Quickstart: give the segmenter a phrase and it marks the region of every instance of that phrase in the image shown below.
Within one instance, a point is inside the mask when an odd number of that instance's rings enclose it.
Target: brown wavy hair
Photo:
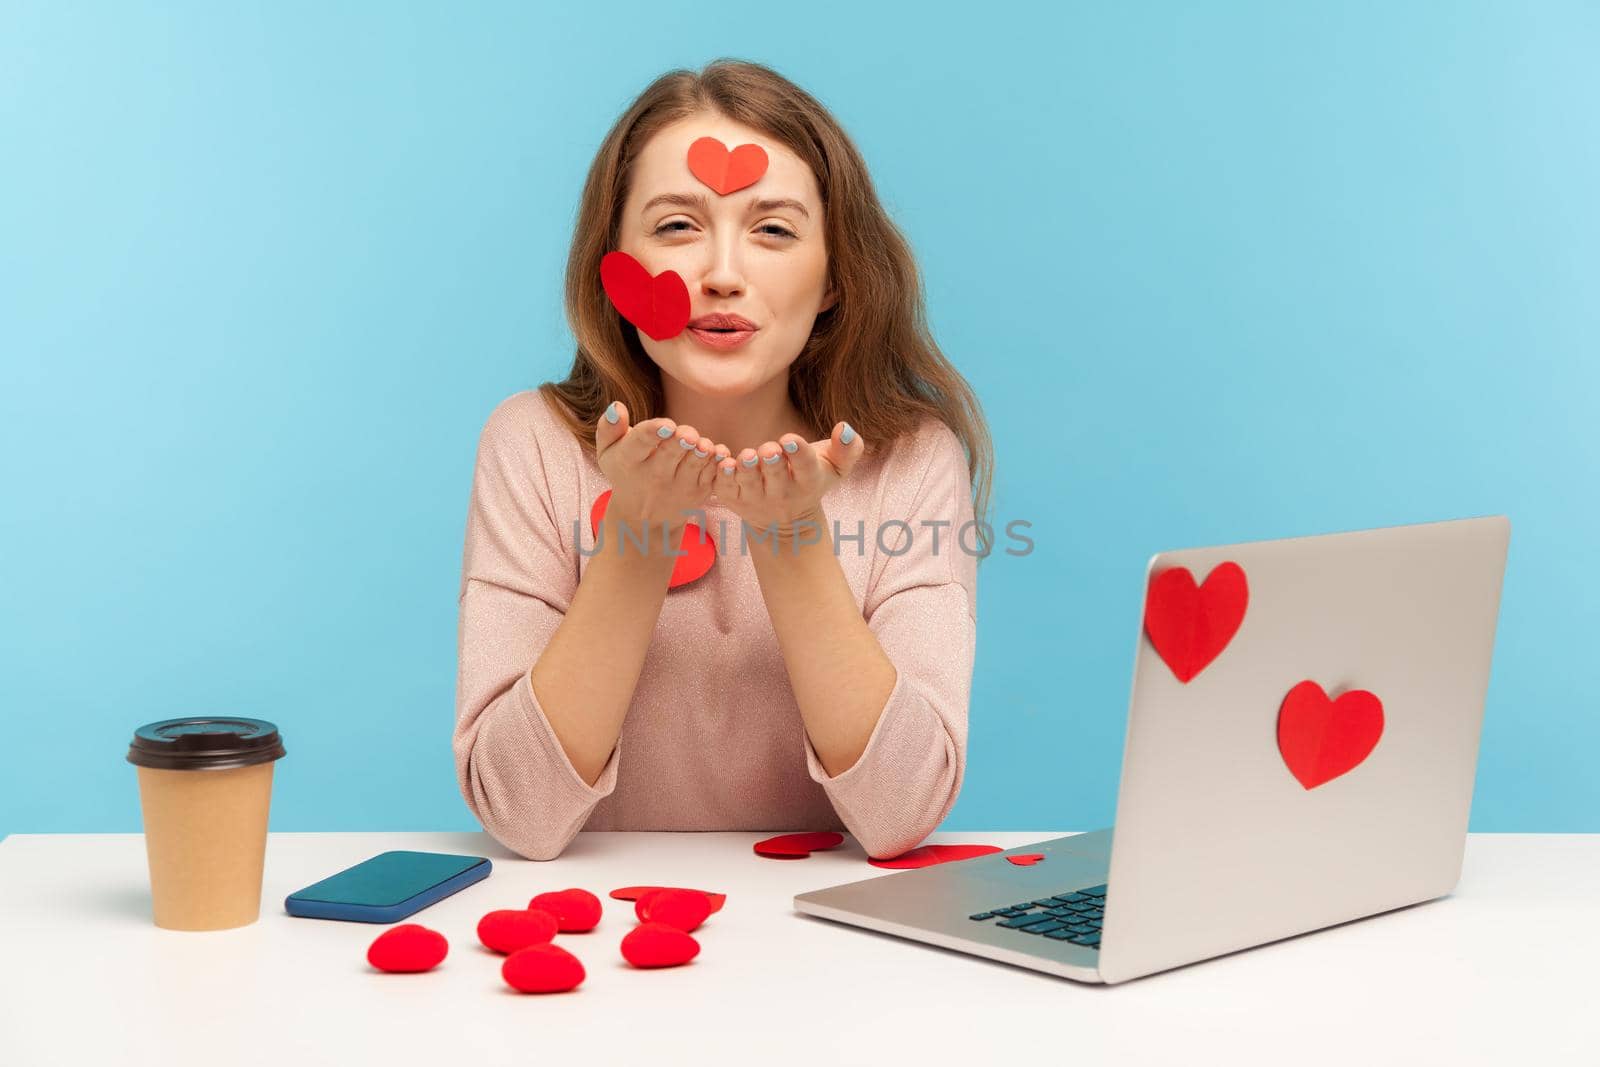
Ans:
[[[871,453],[934,416],[954,432],[966,451],[982,556],[988,555],[987,512],[993,469],[992,441],[975,392],[937,346],[927,324],[921,280],[910,246],[881,205],[861,154],[831,114],[813,96],[769,68],[750,62],[719,58],[698,72],[676,69],[654,80],[617,120],[597,151],[584,185],[566,270],[566,315],[577,342],[575,359],[565,380],[539,386],[588,453],[594,453],[594,427],[605,406],[616,398],[626,403],[633,424],[665,414],[659,369],[606,297],[600,281],[599,261],[616,247],[632,166],[642,147],[662,128],[695,114],[712,111],[764,133],[787,146],[811,167],[821,192],[830,283],[837,296],[835,304],[818,315],[812,334],[789,370],[790,400],[813,426],[827,428],[844,419],[862,435]]]

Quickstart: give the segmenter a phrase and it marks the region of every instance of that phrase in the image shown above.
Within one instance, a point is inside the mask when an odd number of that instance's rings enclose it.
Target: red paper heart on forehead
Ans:
[[[669,269],[653,277],[644,266],[626,252],[612,251],[602,258],[600,269],[602,284],[606,294],[623,318],[654,339],[665,340],[682,332],[690,318],[690,296],[681,276]]]
[[[1172,567],[1155,574],[1150,581],[1144,612],[1144,627],[1154,648],[1181,683],[1187,683],[1218,657],[1238,630],[1244,619],[1248,601],[1248,586],[1244,570],[1230,560],[1214,567],[1201,585],[1197,586],[1192,573],[1185,567]]]
[[[688,166],[695,177],[722,196],[753,184],[763,176],[768,166],[768,156],[764,149],[755,144],[742,144],[730,151],[719,139],[705,135],[692,143],[688,151]]]
[[[668,587],[670,589],[695,581],[710,570],[716,558],[716,544],[712,536],[695,523],[688,522],[682,533]],[[657,524],[647,530],[631,529],[626,533],[617,535],[623,538],[623,545],[610,547],[625,552],[641,551],[641,544],[648,536],[658,548],[662,529]],[[600,524],[613,490],[604,490],[591,505],[591,532],[597,539]]]
[[[1286,766],[1305,789],[1310,790],[1355,768],[1373,751],[1383,732],[1384,716],[1381,700],[1366,690],[1351,690],[1332,701],[1318,683],[1306,679],[1294,686],[1282,702],[1278,724],[1278,745]]]

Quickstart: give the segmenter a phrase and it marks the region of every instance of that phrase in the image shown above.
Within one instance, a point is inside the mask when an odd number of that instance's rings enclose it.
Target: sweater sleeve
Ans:
[[[453,747],[459,787],[470,809],[493,838],[528,859],[556,858],[584,824],[596,804],[615,789],[621,744],[620,738],[595,784],[587,784],[572,765],[532,689],[529,673],[569,608],[578,584],[578,560],[563,548],[556,506],[538,432],[556,433],[555,425],[542,426],[535,406],[545,402],[538,392],[523,392],[506,399],[491,413],[480,436],[467,518],[459,599],[457,702]]]
[[[976,554],[982,549],[975,528],[962,529],[974,518],[964,449],[953,432],[939,422],[926,437],[929,458],[921,470],[896,476],[921,479],[910,497],[892,494],[888,499],[911,500],[906,513],[884,513],[884,568],[867,592],[863,609],[868,626],[897,670],[896,680],[860,758],[836,777],[829,777],[807,735],[804,744],[809,777],[823,786],[840,818],[871,858],[892,858],[918,845],[944,820],[956,801],[964,776],[969,701],[976,645]],[[869,545],[878,532],[867,530]]]

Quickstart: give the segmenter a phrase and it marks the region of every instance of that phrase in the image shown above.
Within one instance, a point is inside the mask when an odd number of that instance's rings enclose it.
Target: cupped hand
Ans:
[[[796,532],[801,523],[822,521],[821,498],[848,475],[864,453],[864,442],[846,422],[839,422],[827,439],[809,443],[799,434],[790,433],[751,449],[744,449],[736,459],[730,456],[717,461],[716,492],[718,502],[732,510],[758,534],[774,533],[786,537]]]
[[[846,422],[838,422],[827,439],[808,443],[801,434],[789,433],[732,457],[731,450],[664,416],[630,426],[626,406],[618,400],[609,408],[619,416],[615,424],[603,415],[596,422],[597,463],[614,488],[605,513],[631,523],[682,530],[695,510],[703,509],[711,499],[733,511],[758,534],[792,535],[803,522],[821,520],[821,498],[847,476],[864,454],[864,441]]]
[[[630,426],[626,406],[619,400],[609,408],[619,416],[614,424],[603,414],[596,422],[596,457],[600,469],[612,485],[612,495],[606,506],[605,519],[616,518],[641,534],[649,530],[683,531],[693,511],[704,508],[714,487],[717,461],[731,452],[702,436],[690,425],[678,425],[665,416]]]

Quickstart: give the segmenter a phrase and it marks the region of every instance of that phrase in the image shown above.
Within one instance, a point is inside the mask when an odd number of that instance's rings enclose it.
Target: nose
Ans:
[[[712,243],[711,261],[702,279],[702,289],[708,295],[723,297],[741,295],[743,288],[743,280],[737,233],[724,230]]]

